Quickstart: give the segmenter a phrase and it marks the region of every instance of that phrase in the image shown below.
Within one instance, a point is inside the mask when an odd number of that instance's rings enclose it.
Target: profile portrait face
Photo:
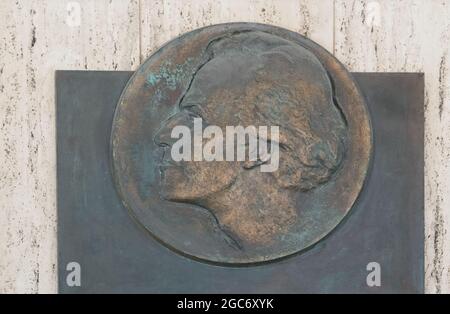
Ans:
[[[269,25],[248,23],[228,23],[201,28],[175,38],[146,59],[128,81],[116,106],[111,133],[111,168],[116,189],[123,205],[146,231],[173,252],[199,261],[218,263],[222,266],[270,262],[301,252],[322,240],[340,224],[354,206],[368,176],[373,144],[373,134],[366,102],[354,78],[335,57],[319,45],[295,32]]]
[[[244,251],[247,245],[270,242],[273,237],[283,235],[301,214],[301,195],[326,184],[338,169],[345,155],[347,135],[346,121],[333,97],[333,84],[325,68],[313,54],[301,46],[268,33],[255,31],[235,34],[214,40],[204,51],[204,60],[194,73],[190,83],[177,104],[177,112],[163,122],[154,139],[161,149],[161,162],[158,166],[160,174],[160,196],[167,201],[199,205],[215,217],[220,228],[228,237],[231,245]],[[174,127],[184,125],[194,132],[194,121],[201,117],[203,129],[211,125],[217,126],[225,132],[227,126],[257,126],[279,126],[277,142],[279,149],[278,168],[272,172],[262,172],[260,168],[263,164],[270,163],[272,158],[270,150],[266,159],[235,161],[224,161],[188,160],[174,161],[171,157],[171,147],[178,140],[171,136]],[[211,139],[202,139],[204,145]],[[272,140],[269,133],[266,141]]]

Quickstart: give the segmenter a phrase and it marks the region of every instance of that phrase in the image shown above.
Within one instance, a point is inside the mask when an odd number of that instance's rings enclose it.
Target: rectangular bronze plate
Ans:
[[[374,132],[374,155],[371,171],[364,189],[348,217],[328,236],[312,248],[302,253],[280,261],[252,267],[219,267],[186,258],[161,245],[133,220],[118,198],[111,176],[109,139],[114,110],[120,94],[132,72],[82,71],[58,71],[56,77],[57,111],[58,261],[59,293],[117,292],[132,293],[377,293],[424,293],[424,266],[423,262],[424,228],[423,212],[424,208],[423,175],[424,170],[423,105],[423,75],[416,73],[353,73],[367,100]],[[67,266],[71,262],[77,262],[81,267],[81,286],[70,287],[66,284]],[[381,287],[369,287],[366,282],[368,274],[367,264],[377,262],[381,268]]]

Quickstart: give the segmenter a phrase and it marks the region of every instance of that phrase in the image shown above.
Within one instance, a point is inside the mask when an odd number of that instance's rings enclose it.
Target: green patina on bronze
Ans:
[[[295,33],[268,25],[236,23],[212,26],[193,31],[170,42],[145,61],[127,85],[117,106],[111,137],[112,162],[116,186],[123,201],[134,217],[161,243],[182,254],[205,261],[230,265],[266,262],[291,255],[312,246],[332,231],[349,212],[362,189],[369,165],[372,148],[372,137],[370,121],[364,100],[351,76],[333,56],[313,42]],[[192,126],[193,117],[201,117],[206,124],[219,126],[223,130],[228,126],[280,126],[280,162],[278,170],[268,173],[259,171],[262,161],[191,161],[174,162],[170,156],[171,145],[177,140],[171,138],[171,129],[177,125]]]
[[[151,86],[155,86],[163,80],[165,85],[171,90],[175,90],[180,82],[181,82],[191,75],[186,70],[187,65],[193,61],[189,57],[184,64],[176,64],[174,67],[169,60],[165,61],[160,67],[158,72],[150,72],[147,76],[147,83]]]

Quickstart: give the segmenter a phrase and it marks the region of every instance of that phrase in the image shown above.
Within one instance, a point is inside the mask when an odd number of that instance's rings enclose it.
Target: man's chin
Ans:
[[[181,182],[181,186],[183,186],[181,181],[185,181],[183,179],[182,172],[178,168],[174,167],[166,167],[161,178],[160,187],[160,197],[165,200],[172,201],[176,201],[183,197],[183,193],[182,189],[178,188],[178,186]],[[187,184],[188,182],[184,183]]]
[[[198,196],[193,194],[192,185],[194,184],[184,176],[183,172],[179,171],[179,169],[171,168],[164,173],[165,175],[161,178],[160,187],[160,198],[169,201],[177,202],[194,203],[198,200]]]
[[[177,198],[177,193],[173,191],[170,189],[162,187],[160,191],[160,195],[162,199],[170,201],[175,201]]]
[[[185,191],[180,190],[170,186],[171,187],[162,185],[160,191],[160,195],[161,199],[174,202],[181,202],[192,203],[197,199]]]

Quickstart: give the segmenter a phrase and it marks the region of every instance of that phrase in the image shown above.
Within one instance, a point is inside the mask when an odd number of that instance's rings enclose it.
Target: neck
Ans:
[[[215,215],[220,226],[226,233],[242,246],[246,244],[269,244],[275,235],[282,234],[294,223],[296,218],[295,197],[294,192],[278,189],[275,180],[271,175],[254,170],[252,177],[250,174],[238,177],[232,185],[220,192],[210,196],[204,199],[199,202],[203,207],[207,208]]]

